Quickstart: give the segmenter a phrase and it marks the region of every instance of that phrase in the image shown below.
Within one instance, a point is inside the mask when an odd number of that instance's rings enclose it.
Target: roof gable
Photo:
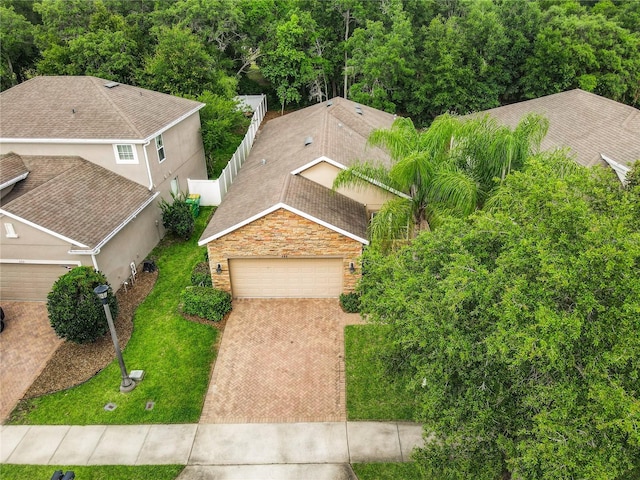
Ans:
[[[568,91],[492,109],[479,113],[491,115],[500,122],[514,128],[523,116],[532,112],[544,115],[549,121],[549,130],[541,145],[541,149],[545,150],[569,147],[577,162],[585,166],[604,165],[602,154],[620,164],[629,166],[636,160],[640,159],[640,110],[624,104],[578,89]]]
[[[140,185],[79,157],[29,156],[21,156],[30,173],[26,179],[16,184],[13,190],[4,198],[0,209],[2,213],[31,225],[83,248],[94,248],[103,243],[133,215],[154,199],[157,195]]]
[[[374,128],[389,128],[395,119],[393,115],[340,98],[336,98],[328,102],[318,104],[269,121],[257,137],[250,154],[201,237],[201,245],[247,223],[248,219],[261,215],[277,205],[297,202],[302,211],[309,210],[313,218],[327,218],[329,224],[338,223],[357,238],[367,238],[360,222],[353,223],[353,206],[342,203],[338,211],[334,210],[336,198],[342,196],[305,179],[306,183],[291,178],[291,173],[321,157],[325,157],[340,165],[348,166],[358,160],[367,160],[389,164],[391,159],[382,149],[367,146],[368,135]],[[305,200],[299,188],[301,184],[310,190]],[[313,142],[305,146],[305,140],[312,136]],[[358,113],[357,106],[362,113]]]
[[[109,81],[92,76],[38,76],[0,93],[0,106],[2,113],[0,120],[0,139],[11,139],[128,140],[145,140],[180,119],[197,112],[204,104],[191,100],[123,84],[108,88]]]

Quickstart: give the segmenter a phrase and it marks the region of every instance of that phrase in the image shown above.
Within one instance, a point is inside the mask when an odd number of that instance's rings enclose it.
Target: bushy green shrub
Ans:
[[[349,293],[344,293],[340,295],[340,303],[343,310],[348,313],[360,313],[360,295],[354,292]]]
[[[47,309],[51,325],[59,337],[77,343],[91,343],[104,335],[108,331],[108,326],[103,305],[94,292],[94,288],[103,284],[108,284],[105,276],[91,267],[81,266],[73,269],[58,279],[54,284],[51,291],[48,295]],[[107,299],[113,318],[117,318],[118,308],[117,299],[109,288]]]
[[[232,309],[231,300],[231,295],[227,292],[209,287],[205,287],[193,286],[186,289],[182,295],[183,312],[191,315],[195,315],[213,321],[219,321]]]
[[[212,287],[212,281],[209,263],[207,262],[200,262],[194,266],[191,275],[191,284],[195,286]]]
[[[163,226],[176,236],[185,240],[189,239],[194,231],[195,223],[190,205],[186,201],[185,195],[180,193],[176,195],[172,194],[173,203],[170,203],[163,199],[160,200],[159,204],[162,214]]]

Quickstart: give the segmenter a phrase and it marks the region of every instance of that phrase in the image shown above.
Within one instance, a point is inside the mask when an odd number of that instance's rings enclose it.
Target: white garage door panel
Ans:
[[[290,258],[286,259],[234,259],[230,260],[232,290],[235,297],[261,298],[271,298],[294,297],[303,298],[326,297],[338,297],[342,291],[342,273],[343,263],[342,259],[308,258]]]
[[[48,295],[55,280],[60,276],[67,273],[67,269],[60,265],[18,264],[1,263],[0,266],[0,298],[7,300],[32,301],[46,301]]]

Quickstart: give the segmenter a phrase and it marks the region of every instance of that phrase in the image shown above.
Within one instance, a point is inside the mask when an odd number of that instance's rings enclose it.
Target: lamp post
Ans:
[[[136,383],[128,376],[120,348],[116,333],[107,299],[108,285],[99,285],[94,289],[94,293],[98,296],[103,306],[112,338],[116,355],[118,359],[122,376],[122,381],[120,387],[120,391],[124,393],[130,392],[136,387]]]

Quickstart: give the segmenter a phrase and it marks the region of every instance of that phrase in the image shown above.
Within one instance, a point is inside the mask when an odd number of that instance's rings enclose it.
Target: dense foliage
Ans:
[[[189,287],[182,293],[182,308],[183,312],[213,321],[220,321],[232,308],[231,299],[231,295],[227,292],[209,287]]]
[[[170,203],[164,199],[160,200],[159,204],[162,214],[163,226],[167,229],[174,235],[184,240],[188,240],[194,231],[195,223],[192,211],[191,205],[186,202],[184,194],[172,195],[173,201]]]
[[[191,274],[191,283],[193,286],[212,287],[212,280],[211,275],[210,266],[208,262],[198,262],[194,267]]]
[[[354,291],[349,293],[342,293],[339,298],[340,304],[343,310],[348,313],[360,313],[360,295]]]
[[[467,113],[577,87],[635,106],[640,106],[640,2],[633,0],[448,0],[203,0],[149,1],[109,0],[0,0],[0,83],[3,90],[36,74],[94,75],[169,93],[197,96],[208,90],[230,101],[229,88],[235,92],[238,80],[248,87],[246,72],[257,67],[269,82],[282,107],[319,101],[339,95],[389,111],[409,114],[421,126],[444,112]]]
[[[101,272],[95,271],[92,267],[82,266],[74,268],[57,280],[47,298],[47,306],[49,318],[51,325],[59,337],[77,343],[91,343],[104,335],[108,331],[108,326],[103,305],[94,292],[94,288],[104,284],[108,285],[107,279]],[[117,299],[109,288],[107,299],[113,318],[116,318],[118,311]]]
[[[334,188],[351,185],[367,187],[370,178],[405,194],[386,202],[371,221],[370,234],[373,242],[388,248],[404,244],[423,230],[427,230],[434,226],[443,214],[467,215],[482,206],[509,173],[522,167],[526,158],[537,151],[548,127],[548,120],[533,114],[525,116],[514,130],[499,124],[489,116],[465,119],[446,114],[437,118],[427,130],[418,131],[409,118],[398,118],[389,129],[374,130],[368,140],[369,144],[383,148],[388,152],[393,162],[390,168],[365,162],[355,164],[339,173],[334,182]]]
[[[511,173],[484,210],[466,219],[445,220],[435,231],[422,233],[404,249],[386,256],[369,248],[365,253],[366,273],[360,286],[363,312],[375,321],[391,325],[394,341],[393,368],[412,377],[411,388],[420,398],[426,433],[434,437],[416,457],[429,478],[456,479],[477,478],[562,479],[585,478],[612,479],[635,478],[640,468],[640,310],[640,226],[637,216],[638,195],[622,186],[610,171],[582,168],[560,154],[529,159],[523,171]]]

